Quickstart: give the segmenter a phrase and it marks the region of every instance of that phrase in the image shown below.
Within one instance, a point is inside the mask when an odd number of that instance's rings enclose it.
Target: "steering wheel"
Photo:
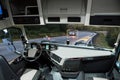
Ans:
[[[27,46],[25,54],[24,52],[23,55],[24,59],[30,62],[36,61],[41,55],[42,53],[42,48],[40,44],[35,42],[31,42],[33,43],[29,43]]]

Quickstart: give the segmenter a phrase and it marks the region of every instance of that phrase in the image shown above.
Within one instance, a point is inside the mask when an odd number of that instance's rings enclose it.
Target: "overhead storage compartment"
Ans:
[[[11,11],[14,23],[17,24],[40,24],[39,13],[37,2],[37,0],[10,0],[9,2],[11,9]]]
[[[120,26],[120,4],[119,6],[120,0],[93,0],[92,3],[91,14],[90,21],[90,25],[111,25],[112,27],[112,25],[116,26]]]
[[[49,24],[57,23],[60,24],[68,24],[72,23],[77,24],[84,24],[86,10],[87,0],[68,0],[70,1],[66,0],[44,0],[42,1],[43,5],[43,12],[45,19],[46,23]],[[50,21],[49,18],[51,17],[58,17],[61,19],[58,21],[59,20],[55,21]]]

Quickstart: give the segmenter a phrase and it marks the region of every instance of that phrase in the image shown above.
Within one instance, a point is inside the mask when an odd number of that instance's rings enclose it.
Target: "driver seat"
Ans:
[[[27,72],[24,74],[19,78],[17,75],[16,73],[15,75],[15,73],[12,69],[11,67],[3,56],[0,55],[0,80],[38,80],[40,75],[40,71],[38,70],[32,69],[31,71]]]

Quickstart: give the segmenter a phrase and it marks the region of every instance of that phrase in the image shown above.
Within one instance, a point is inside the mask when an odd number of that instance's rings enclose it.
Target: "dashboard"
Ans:
[[[82,71],[89,72],[103,72],[109,70],[110,67],[108,66],[111,66],[113,62],[115,57],[113,53],[113,52],[105,50],[98,50],[91,48],[87,49],[81,48],[65,47],[61,47],[60,45],[57,50],[51,51],[51,59],[56,66],[63,72],[78,72],[82,70]],[[105,66],[104,68],[102,67]],[[99,68],[94,68],[97,67]]]
[[[88,49],[78,48],[64,47],[58,47],[58,50],[51,51],[51,56],[53,61],[54,61],[60,65],[63,66],[63,64],[64,64],[66,60],[71,59],[81,58],[85,58],[92,59],[93,57],[97,57],[108,56],[112,55],[113,53],[109,51],[102,50],[98,50]]]

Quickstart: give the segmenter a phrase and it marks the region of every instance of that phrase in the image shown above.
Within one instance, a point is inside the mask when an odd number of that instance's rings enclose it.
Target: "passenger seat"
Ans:
[[[27,69],[23,75],[21,76],[20,80],[38,80],[40,76],[40,71],[39,70],[31,69]],[[26,73],[26,71],[27,71],[27,72]]]
[[[93,80],[109,80],[105,78],[93,77]]]
[[[77,80],[109,80],[109,79],[98,77],[91,77],[93,76],[89,77],[88,76],[86,77],[84,72],[82,71],[81,71],[76,79]]]
[[[11,67],[3,56],[0,56],[0,80],[38,80],[40,75],[40,71],[38,70],[32,69],[26,72],[24,72],[26,73],[22,75],[20,79],[17,75],[18,74],[15,74]]]

